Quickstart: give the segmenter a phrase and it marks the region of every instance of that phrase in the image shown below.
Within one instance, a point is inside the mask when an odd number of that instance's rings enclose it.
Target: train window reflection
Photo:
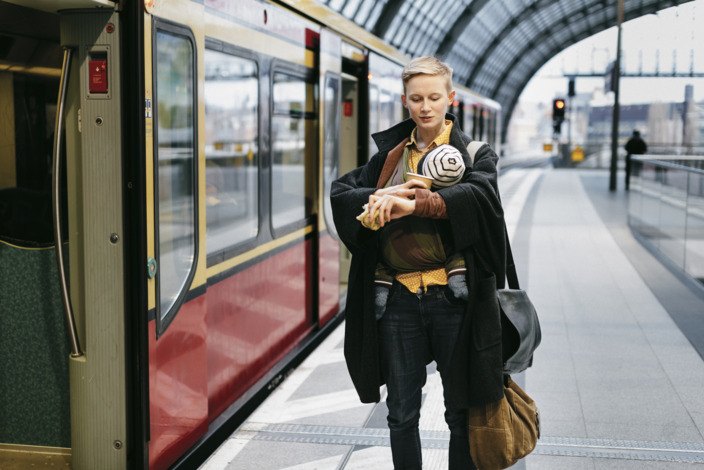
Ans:
[[[338,165],[340,149],[339,145],[340,137],[340,78],[335,76],[328,75],[325,80],[324,99],[324,143],[323,162],[324,166],[323,181],[324,187],[323,200],[325,220],[328,230],[332,235],[336,235],[335,226],[333,221],[330,200],[331,183],[338,177],[339,170]]]
[[[275,73],[273,87],[274,113],[271,120],[272,131],[272,151],[271,188],[272,226],[275,230],[290,224],[304,220],[311,213],[312,201],[306,197],[306,151],[312,151],[313,147],[307,148],[306,142],[315,138],[315,132],[313,106],[313,86],[301,78],[282,73]]]
[[[186,292],[193,271],[196,253],[195,224],[196,219],[195,192],[194,59],[194,49],[190,38],[159,30],[156,35],[156,76],[155,99],[156,103],[157,175],[158,238],[159,322],[161,331],[168,322],[168,318],[176,309],[178,300]]]
[[[258,144],[259,86],[256,63],[250,60],[211,50],[206,50],[204,59],[205,67],[205,125],[207,254],[213,254],[257,236],[258,230]]]

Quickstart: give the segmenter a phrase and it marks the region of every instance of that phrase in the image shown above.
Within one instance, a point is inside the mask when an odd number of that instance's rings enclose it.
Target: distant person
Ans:
[[[625,190],[629,190],[629,186],[631,170],[631,156],[643,154],[647,152],[647,145],[643,139],[642,139],[638,130],[634,130],[631,138],[627,142],[624,149],[627,151],[626,160]]]

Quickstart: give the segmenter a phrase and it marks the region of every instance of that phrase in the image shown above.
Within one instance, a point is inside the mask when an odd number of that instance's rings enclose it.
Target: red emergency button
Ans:
[[[91,60],[89,63],[89,93],[108,93],[107,72],[107,60]]]

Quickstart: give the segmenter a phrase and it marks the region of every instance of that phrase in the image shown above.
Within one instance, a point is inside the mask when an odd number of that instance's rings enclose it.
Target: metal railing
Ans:
[[[660,253],[686,274],[704,283],[704,157],[673,155],[669,156],[657,155],[633,156],[628,207],[630,227],[642,242]]]
[[[611,142],[604,140],[593,140],[581,145],[585,155],[585,161],[574,165],[579,168],[609,168],[611,159]],[[704,160],[704,145],[700,144],[691,145],[687,145],[667,143],[648,142],[648,154],[653,158],[696,156],[695,159],[700,161]],[[626,152],[624,148],[625,140],[618,145],[618,160],[620,167],[623,167],[625,160]],[[699,168],[704,168],[704,164],[699,163]]]

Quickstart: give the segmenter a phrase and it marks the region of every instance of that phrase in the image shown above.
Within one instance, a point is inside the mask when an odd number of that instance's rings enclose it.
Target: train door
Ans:
[[[357,77],[344,73],[342,87],[342,103],[343,111],[341,120],[340,139],[340,175],[344,175],[358,166],[359,151],[358,124],[360,110],[359,103],[359,94],[358,90],[359,84]],[[346,284],[349,272],[351,259],[351,255],[348,249],[340,242],[340,282]]]
[[[328,30],[322,28],[319,43],[319,65],[320,85],[322,102],[320,107],[319,120],[321,139],[320,148],[322,152],[322,178],[318,187],[321,187],[318,215],[318,297],[319,325],[321,326],[331,319],[339,310],[340,245],[333,220],[330,204],[330,195],[331,183],[340,175],[340,153],[343,146],[340,140],[342,95],[343,90],[341,47],[342,43],[340,37]]]
[[[376,128],[378,120],[378,87],[371,87],[369,83],[369,76],[368,57],[362,49],[344,40],[342,47],[343,60],[342,65],[342,112],[339,138],[340,142],[340,151],[339,174],[343,175],[366,162],[369,158],[370,148],[377,148],[369,136],[369,128]],[[340,281],[343,290],[346,290],[351,260],[351,255],[348,249],[340,241]]]
[[[157,13],[172,15],[167,19],[155,15],[145,22],[145,152],[147,231],[149,282],[149,311],[148,332],[149,364],[149,468],[166,468],[204,433],[208,426],[206,298],[204,237],[199,228],[203,210],[201,197],[203,173],[199,161],[201,142],[197,127],[203,118],[198,105],[198,67],[199,51],[197,39],[198,31],[188,25],[189,20],[197,24],[199,20],[197,13],[156,3]]]

